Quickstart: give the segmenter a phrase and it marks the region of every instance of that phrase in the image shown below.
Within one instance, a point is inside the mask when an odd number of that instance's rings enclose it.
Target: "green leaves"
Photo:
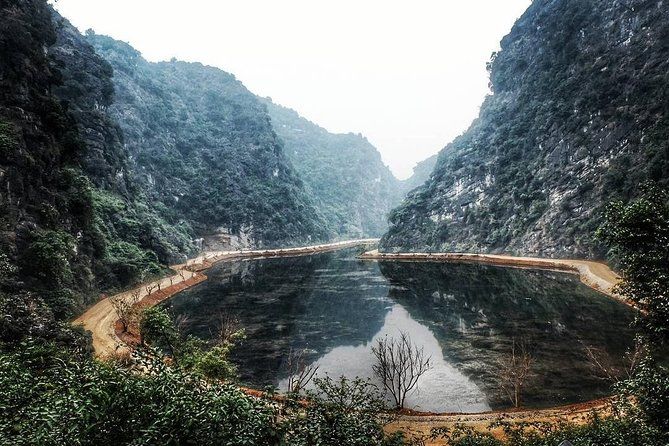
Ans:
[[[644,313],[641,322],[647,334],[663,343],[669,340],[669,193],[651,184],[644,186],[643,195],[630,203],[614,202],[606,210],[604,223],[598,231],[598,237],[609,246],[611,255],[620,265],[624,280],[619,287],[619,292],[637,304]]]
[[[40,230],[33,234],[32,241],[21,257],[21,267],[24,272],[40,281],[45,287],[58,287],[70,284],[73,280],[73,275],[70,263],[76,254],[76,245],[74,237],[65,231]]]
[[[155,368],[161,372],[148,377],[136,374],[94,361],[77,358],[60,349],[30,341],[15,353],[0,353],[0,433],[0,444],[36,445],[49,444],[104,445],[134,444],[265,445],[276,444],[273,423],[276,409],[264,402],[247,396],[234,387],[203,382],[193,375],[174,368]]]
[[[669,338],[669,193],[652,184],[645,184],[641,197],[629,203],[615,202],[608,206],[605,216],[605,222],[598,231],[598,235],[610,248],[611,255],[619,263],[623,279],[617,291],[632,301],[641,309],[638,320],[644,340],[649,346],[650,356],[640,364],[632,379],[622,384],[620,389],[624,395],[632,396],[638,402],[628,412],[665,430],[669,430],[669,370],[653,357],[665,355]]]
[[[316,390],[307,393],[307,405],[303,408],[299,401],[293,401],[286,419],[278,426],[283,438],[282,445],[291,446],[330,445],[364,446],[385,444],[386,438],[382,428],[382,423],[385,418],[379,414],[384,408],[384,402],[377,388],[367,381],[360,379],[349,380],[343,377],[336,381],[328,377],[324,379],[315,379]]]
[[[107,247],[107,253],[105,260],[108,264],[121,283],[137,283],[154,276],[157,276],[162,270],[158,260],[154,252],[141,249],[136,245],[122,240],[110,243]]]

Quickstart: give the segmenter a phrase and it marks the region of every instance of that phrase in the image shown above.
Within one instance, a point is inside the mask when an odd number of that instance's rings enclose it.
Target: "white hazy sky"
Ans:
[[[303,116],[333,132],[361,132],[379,149],[385,162],[400,179],[408,177],[416,163],[435,153],[465,130],[478,113],[478,108],[488,91],[488,79],[485,64],[515,21],[529,5],[530,0],[234,0],[56,0],[56,9],[82,31],[88,28],[130,43],[152,62],[174,57],[187,61],[198,61],[231,72],[253,92],[296,110]]]

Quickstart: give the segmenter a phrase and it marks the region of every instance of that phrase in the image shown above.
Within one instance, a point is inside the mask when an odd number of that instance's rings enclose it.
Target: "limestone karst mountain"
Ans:
[[[633,197],[644,180],[653,180],[666,185],[669,180],[669,18],[666,2],[641,0],[624,1],[536,0],[502,41],[500,50],[489,63],[491,94],[483,103],[480,114],[467,131],[444,148],[428,182],[411,193],[403,204],[392,212],[390,229],[381,241],[383,251],[453,251],[504,252],[550,256],[599,256],[603,254],[593,236],[602,218],[602,209],[611,199]]]

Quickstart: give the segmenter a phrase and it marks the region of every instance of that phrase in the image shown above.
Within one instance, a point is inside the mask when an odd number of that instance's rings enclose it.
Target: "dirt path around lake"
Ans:
[[[431,430],[438,427],[453,427],[458,424],[470,427],[479,431],[489,431],[498,437],[503,437],[503,428],[487,429],[490,424],[499,420],[513,423],[534,422],[549,422],[554,423],[560,420],[576,423],[585,423],[593,412],[603,415],[611,413],[611,397],[586,402],[544,409],[524,409],[509,411],[495,411],[473,414],[450,413],[436,414],[413,414],[401,415],[385,429],[389,432],[400,431],[420,435],[429,435]],[[468,263],[480,263],[505,267],[552,270],[576,274],[584,284],[610,297],[632,306],[630,302],[615,292],[615,287],[622,278],[609,268],[605,263],[593,261],[569,259],[553,259],[486,254],[460,253],[382,253],[374,250],[360,254],[359,259],[379,261],[418,261]],[[426,441],[426,446],[443,444],[443,441]]]
[[[410,261],[450,262],[457,263],[477,263],[516,268],[542,269],[562,271],[579,275],[581,281],[586,285],[610,297],[620,300],[626,304],[632,304],[614,291],[615,285],[621,280],[620,276],[613,271],[604,262],[572,259],[557,259],[526,257],[518,257],[506,255],[462,253],[381,253],[376,250],[363,253],[359,258],[366,260]]]
[[[452,427],[458,424],[468,426],[480,431],[486,431],[490,423],[500,420],[516,423],[529,422],[555,422],[562,420],[578,423],[584,423],[593,411],[603,414],[610,413],[611,398],[605,398],[582,403],[543,409],[526,409],[469,414],[461,413],[449,413],[433,414],[414,412],[402,414],[385,429],[389,432],[401,430],[410,434],[428,435],[434,427]],[[600,292],[629,304],[612,290],[621,278],[605,264],[593,261],[548,259],[499,255],[448,253],[411,253],[389,254],[375,250],[363,253],[358,258],[365,260],[457,262],[481,263],[516,268],[535,268],[561,271],[578,274],[583,283]],[[224,251],[207,252],[183,264],[171,266],[175,274],[134,288],[114,296],[130,300],[137,291],[145,305],[153,305],[172,296],[177,293],[206,279],[203,272],[217,262],[251,258],[257,258],[307,255],[377,242],[377,239],[365,239],[296,248],[266,250]],[[119,348],[127,348],[117,335],[115,327],[118,317],[108,298],[103,298],[72,322],[77,325],[81,325],[92,333],[96,356],[103,357],[114,354]],[[491,431],[498,437],[503,435],[501,427]],[[438,440],[434,442],[426,441],[426,446],[444,444]],[[245,389],[251,395],[260,396],[262,392]],[[159,282],[161,290],[149,293],[147,289],[156,288]]]
[[[360,245],[375,243],[379,239],[362,239],[293,248],[259,250],[215,251],[206,252],[195,258],[187,260],[186,263],[170,266],[176,274],[142,284],[132,289],[111,296],[112,300],[118,298],[129,301],[137,296],[142,300],[160,292],[160,299],[155,300],[154,304],[206,279],[202,271],[207,269],[217,262],[249,258],[278,257],[285,257],[311,254],[342,249]],[[97,357],[105,357],[113,354],[125,346],[116,334],[115,325],[118,317],[109,297],[104,297],[73,321],[73,325],[79,325],[92,333],[93,347]]]
[[[384,428],[389,433],[401,431],[411,436],[428,437],[434,428],[452,428],[457,425],[471,428],[479,432],[489,432],[499,439],[504,438],[504,431],[502,427],[488,428],[493,423],[499,421],[512,424],[529,423],[552,423],[565,422],[577,424],[584,424],[589,420],[594,412],[601,416],[611,415],[612,398],[603,398],[582,403],[539,409],[525,409],[505,411],[492,411],[483,413],[467,414],[455,413],[433,414],[417,414],[399,415],[397,419]],[[444,446],[444,440],[425,440],[425,446]]]

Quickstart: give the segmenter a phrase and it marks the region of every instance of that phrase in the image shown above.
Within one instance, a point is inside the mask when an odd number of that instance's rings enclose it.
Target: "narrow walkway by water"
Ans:
[[[621,280],[620,276],[610,269],[608,265],[602,262],[572,259],[555,259],[528,257],[520,257],[505,255],[462,253],[380,253],[377,249],[363,253],[359,258],[367,260],[412,261],[457,262],[465,262],[480,263],[501,266],[523,268],[536,268],[563,271],[579,275],[582,282],[586,285],[609,296],[631,304],[615,292],[615,287]]]
[[[175,271],[174,275],[166,277],[144,284],[110,297],[103,298],[74,320],[72,324],[81,326],[92,333],[93,346],[96,356],[103,357],[113,354],[123,344],[116,334],[115,327],[118,316],[109,298],[118,298],[128,301],[137,297],[142,299],[148,296],[152,290],[163,289],[168,290],[166,298],[184,289],[183,283],[187,282],[189,286],[207,279],[201,272],[219,261],[250,258],[304,255],[340,249],[377,242],[379,239],[360,239],[302,247],[279,249],[256,250],[220,251],[206,252],[195,258],[189,260],[183,264],[175,265],[170,267]],[[191,280],[197,278],[201,280]]]
[[[603,263],[579,260],[563,260],[476,254],[434,253],[414,253],[388,254],[370,251],[359,256],[363,260],[473,262],[520,268],[536,268],[569,272],[579,275],[583,283],[605,294],[623,300],[613,290],[621,278]],[[605,398],[584,403],[545,409],[510,411],[494,411],[474,414],[452,413],[431,414],[423,413],[401,416],[388,430],[400,429],[427,433],[432,427],[451,426],[455,423],[461,423],[482,430],[491,422],[500,418],[512,422],[568,420],[578,422],[586,419],[590,411],[606,412],[609,407],[609,399]],[[377,242],[373,239],[367,239],[287,249],[207,252],[183,264],[172,266],[176,274],[115,295],[125,299],[133,298],[138,291],[141,299],[149,294],[147,290],[159,283],[166,294],[165,298],[207,278],[202,272],[217,262],[236,259],[306,255]],[[97,357],[113,354],[122,343],[115,333],[114,325],[118,317],[108,298],[101,300],[76,319],[73,323],[81,325],[93,333],[93,344]],[[480,396],[470,391],[473,400],[481,401]],[[324,356],[323,361],[329,360]]]

